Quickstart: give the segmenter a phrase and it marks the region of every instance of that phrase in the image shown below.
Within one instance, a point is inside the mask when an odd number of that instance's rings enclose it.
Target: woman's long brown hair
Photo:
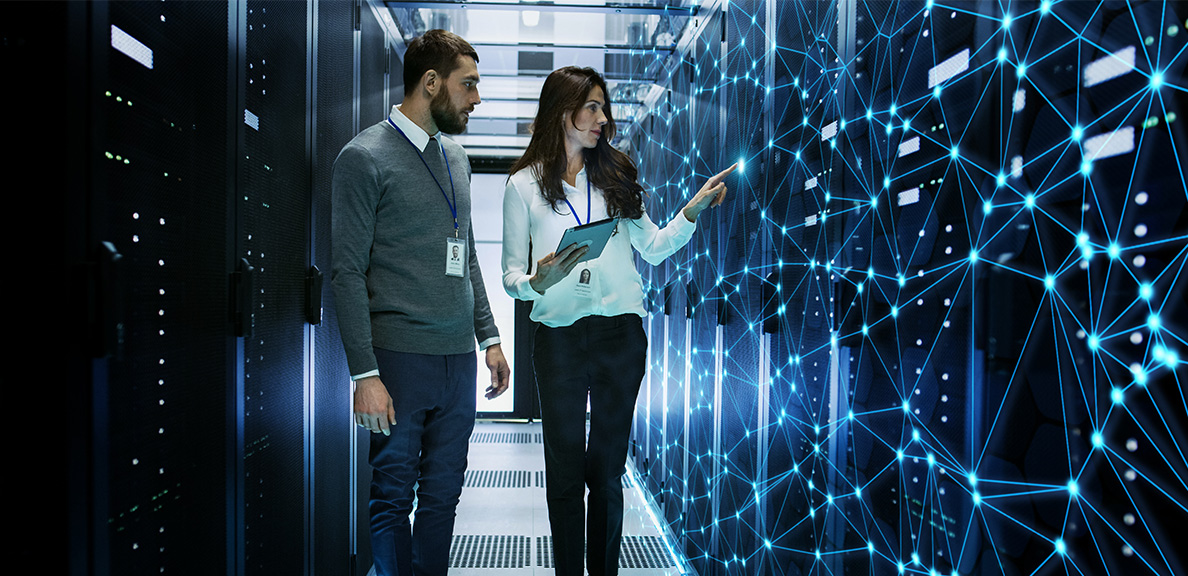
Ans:
[[[607,99],[603,110],[608,119],[595,148],[582,150],[588,180],[604,192],[608,216],[635,219],[643,215],[642,188],[637,181],[638,171],[633,161],[625,154],[609,145],[617,132],[611,112],[610,94],[603,77],[593,69],[569,66],[556,70],[548,76],[543,86],[530,141],[523,156],[509,170],[512,174],[529,167],[544,196],[554,211],[560,213],[559,206],[565,199],[562,183],[567,164],[565,141],[564,115],[568,111],[571,124],[578,110],[584,105],[591,90],[596,86],[602,89]]]

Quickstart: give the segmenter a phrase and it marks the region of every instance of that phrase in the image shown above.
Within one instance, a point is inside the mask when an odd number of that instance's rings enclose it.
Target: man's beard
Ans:
[[[431,115],[439,130],[448,134],[459,134],[465,131],[466,125],[465,117],[461,112],[452,110],[448,90],[443,88],[431,101],[430,106]]]

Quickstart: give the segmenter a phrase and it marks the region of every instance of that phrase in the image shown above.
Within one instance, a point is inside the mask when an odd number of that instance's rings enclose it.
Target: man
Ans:
[[[477,53],[464,39],[443,30],[432,30],[409,44],[404,61],[405,101],[384,121],[364,130],[343,148],[335,163],[332,182],[333,287],[337,303],[339,326],[355,388],[353,408],[357,425],[372,431],[369,460],[373,470],[370,505],[372,549],[378,575],[446,574],[456,506],[463,484],[469,438],[475,421],[476,338],[491,372],[490,399],[506,391],[510,372],[502,353],[474,248],[470,214],[469,164],[464,149],[438,133],[462,133],[474,106],[479,103]],[[415,527],[409,524],[415,486],[417,503]]]

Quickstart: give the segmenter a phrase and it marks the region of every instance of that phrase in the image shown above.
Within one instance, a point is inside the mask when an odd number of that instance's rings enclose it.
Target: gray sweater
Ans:
[[[372,347],[400,352],[440,355],[465,353],[475,350],[476,338],[481,342],[498,335],[489,306],[475,251],[471,227],[470,166],[464,149],[449,139],[438,137],[449,161],[456,198],[458,237],[469,243],[469,264],[462,278],[445,275],[446,237],[454,237],[454,218],[442,192],[411,143],[385,121],[365,129],[343,148],[334,164],[332,180],[332,285],[336,301],[338,323],[352,376],[378,369]],[[432,140],[424,153],[447,196],[451,195],[450,179]]]

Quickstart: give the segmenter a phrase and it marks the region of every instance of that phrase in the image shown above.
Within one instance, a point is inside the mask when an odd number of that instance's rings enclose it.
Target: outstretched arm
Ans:
[[[737,162],[725,170],[710,178],[684,208],[683,213],[690,222],[696,222],[699,214],[707,208],[719,206],[724,200],[727,192],[727,187],[724,182],[725,178],[737,168]]]

